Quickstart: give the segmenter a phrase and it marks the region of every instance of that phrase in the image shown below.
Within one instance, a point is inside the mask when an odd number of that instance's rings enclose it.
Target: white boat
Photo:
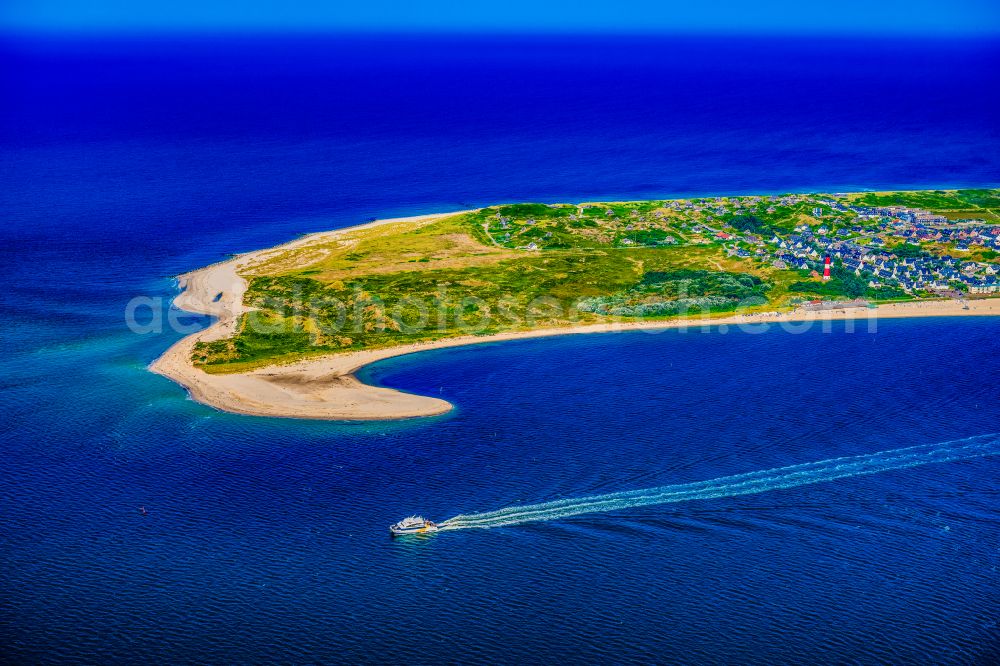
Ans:
[[[420,516],[410,516],[390,526],[390,531],[394,536],[398,535],[419,534],[437,531],[439,528],[435,523]]]

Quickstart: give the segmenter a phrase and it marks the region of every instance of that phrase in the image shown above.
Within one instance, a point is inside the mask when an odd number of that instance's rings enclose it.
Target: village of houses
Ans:
[[[942,215],[919,209],[901,206],[883,207],[851,206],[827,198],[812,209],[811,215],[820,225],[800,224],[788,235],[776,233],[766,240],[755,237],[731,245],[729,251],[739,256],[751,256],[751,252],[740,245],[753,245],[760,255],[768,255],[775,267],[807,270],[816,278],[827,256],[856,275],[870,277],[869,287],[885,286],[900,288],[908,293],[964,291],[973,294],[1000,293],[1000,263],[972,260],[967,256],[973,246],[1000,252],[1000,224],[989,224],[983,220],[971,219],[952,221]],[[920,253],[917,257],[896,253],[891,248],[902,244],[919,247],[929,244],[950,250],[949,254]],[[821,222],[829,212],[839,214],[836,225]]]
[[[728,255],[769,263],[778,269],[796,270],[820,279],[827,256],[836,265],[869,280],[869,286],[901,289],[912,296],[1000,293],[1000,220],[992,210],[957,218],[911,206],[874,206],[854,205],[851,194],[799,195],[726,197],[629,204],[581,204],[567,217],[571,226],[589,217],[598,220],[604,240],[618,247],[722,244]],[[496,227],[483,225],[496,244],[526,250],[544,249],[553,238],[553,228],[543,219],[516,220],[499,212],[495,216]],[[752,219],[759,229],[737,228],[736,221]],[[903,245],[909,252],[893,251]]]

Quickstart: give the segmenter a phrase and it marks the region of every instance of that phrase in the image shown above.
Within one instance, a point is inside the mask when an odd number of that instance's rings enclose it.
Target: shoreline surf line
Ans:
[[[837,458],[721,477],[709,480],[599,495],[508,507],[492,511],[457,515],[438,524],[440,531],[464,529],[484,529],[555,520],[573,516],[696,500],[725,498],[759,493],[931,464],[967,460],[1000,454],[1000,432],[939,443],[894,449],[867,454]]]
[[[181,290],[172,304],[179,309],[215,316],[218,320],[207,328],[179,340],[148,367],[150,371],[164,376],[183,386],[193,400],[223,411],[256,416],[351,421],[390,420],[441,415],[453,409],[451,403],[441,399],[365,384],[354,375],[360,369],[379,360],[425,351],[476,344],[561,335],[736,326],[754,327],[770,324],[807,324],[840,321],[870,321],[885,318],[962,316],[1000,316],[1000,299],[976,299],[965,304],[958,301],[921,301],[887,304],[871,309],[861,306],[822,310],[795,310],[787,312],[768,312],[689,319],[601,323],[500,333],[482,336],[469,335],[379,349],[325,355],[284,364],[277,364],[242,373],[209,374],[192,364],[192,353],[197,342],[219,340],[233,335],[240,317],[247,309],[242,300],[248,285],[240,272],[281,252],[327,241],[352,231],[399,222],[426,222],[469,211],[454,212],[381,220],[327,232],[314,233],[271,248],[243,254],[178,277]]]

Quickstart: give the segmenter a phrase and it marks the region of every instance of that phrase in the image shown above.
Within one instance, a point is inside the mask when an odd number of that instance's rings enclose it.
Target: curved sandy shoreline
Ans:
[[[353,371],[370,361],[363,362],[345,370],[339,357],[265,368],[247,373],[216,375],[206,373],[193,365],[191,358],[195,343],[222,339],[232,335],[239,318],[246,310],[242,300],[248,285],[239,272],[269,259],[277,253],[327,241],[354,230],[399,222],[429,221],[464,211],[381,220],[327,232],[314,233],[275,247],[239,255],[229,260],[178,276],[181,293],[174,299],[173,306],[187,311],[214,316],[218,320],[207,328],[180,340],[149,366],[151,371],[169,378],[185,387],[193,399],[225,411],[262,416],[341,420],[376,420],[436,415],[449,411],[452,406],[446,401],[363,384],[353,376]]]
[[[839,320],[860,320],[859,327],[879,318],[1000,315],[1000,299],[969,300],[967,309],[958,301],[928,301],[883,305],[874,310],[862,306],[819,311],[796,310],[791,312],[725,316],[710,319],[596,324],[504,333],[487,336],[464,336],[382,349],[330,355],[283,365],[271,366],[245,373],[216,375],[203,372],[190,362],[195,343],[228,337],[245,309],[242,298],[248,286],[239,271],[272,257],[274,253],[325,241],[355,229],[404,221],[430,221],[455,212],[386,220],[307,236],[277,247],[249,253],[179,276],[182,292],[173,300],[176,308],[217,317],[215,324],[176,343],[150,366],[150,370],[183,385],[195,400],[228,412],[262,416],[338,420],[385,420],[440,415],[453,408],[447,401],[364,384],[353,375],[357,370],[375,361],[422,351],[482,343],[560,335],[677,328],[735,326],[745,330],[760,330],[761,325],[788,325]]]

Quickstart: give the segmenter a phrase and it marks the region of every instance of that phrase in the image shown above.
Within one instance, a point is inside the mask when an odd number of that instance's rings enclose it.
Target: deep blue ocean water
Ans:
[[[3,356],[0,360],[0,650],[8,662],[350,662],[997,663],[1000,659],[1000,459],[995,457],[923,466],[740,497],[726,497],[392,542],[385,526],[415,511],[435,518],[563,498],[659,486],[1000,432],[1000,336],[992,319],[879,321],[877,329],[752,333],[710,331],[613,334],[483,345],[388,360],[364,371],[370,381],[450,399],[457,408],[446,416],[409,422],[350,424],[265,419],[224,414],[187,400],[181,388],[144,370],[179,334],[134,335],[124,324],[124,304],[135,295],[170,300],[176,274],[239,252],[367,219],[522,200],[560,201],[734,193],[994,185],[1000,184],[1000,45],[991,42],[698,39],[345,38],[249,39],[46,41],[6,38],[0,47],[0,265]]]

